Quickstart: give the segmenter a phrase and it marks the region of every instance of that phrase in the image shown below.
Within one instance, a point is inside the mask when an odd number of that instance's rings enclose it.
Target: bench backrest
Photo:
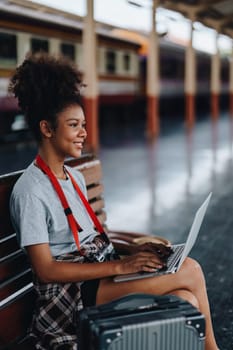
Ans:
[[[5,349],[10,348],[10,344],[13,344],[24,336],[32,315],[32,311],[34,300],[34,293],[32,283],[32,279],[30,266],[26,256],[17,244],[15,233],[11,223],[9,212],[9,199],[13,186],[23,171],[19,171],[11,174],[0,176],[0,349]],[[87,155],[67,162],[68,165],[78,169],[82,172],[86,181],[89,202],[102,224],[105,225],[106,215],[104,210],[103,191],[103,186],[101,182],[102,174],[100,161],[94,159],[93,155]]]

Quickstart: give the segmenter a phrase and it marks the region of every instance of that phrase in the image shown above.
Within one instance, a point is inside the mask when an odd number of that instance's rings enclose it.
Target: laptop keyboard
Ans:
[[[170,270],[174,268],[176,266],[180,259],[185,245],[183,244],[181,245],[176,245],[172,246],[173,253],[168,257],[167,262],[167,269]]]

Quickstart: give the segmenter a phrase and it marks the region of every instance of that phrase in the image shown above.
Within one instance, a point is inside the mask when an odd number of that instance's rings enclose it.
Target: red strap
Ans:
[[[78,250],[80,250],[80,245],[78,231],[81,233],[82,229],[74,217],[71,208],[70,208],[64,193],[61,186],[58,181],[56,177],[51,170],[39,155],[36,156],[36,162],[38,166],[43,172],[47,174],[56,192],[59,197],[65,212],[69,225],[74,237]],[[95,226],[99,233],[104,233],[104,229],[96,216],[89,203],[83,194],[78,185],[71,174],[66,170],[77,193],[82,201]]]
[[[72,182],[72,183],[78,194],[90,216],[95,226],[95,227],[100,234],[104,233],[104,230],[99,220],[93,210],[86,198],[80,189],[78,185],[71,174],[70,173],[66,168],[66,171],[68,174]]]

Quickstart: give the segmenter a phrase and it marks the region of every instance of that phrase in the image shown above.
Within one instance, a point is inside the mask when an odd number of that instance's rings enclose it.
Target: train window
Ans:
[[[17,52],[16,35],[7,33],[0,33],[0,64],[5,66],[14,65],[16,64],[17,58]]]
[[[175,60],[170,57],[167,57],[163,56],[159,59],[161,59],[160,64],[160,74],[161,78],[169,79],[170,78],[174,78],[176,74],[175,69],[176,65],[174,61]]]
[[[130,58],[131,60],[131,58],[129,54],[124,54],[123,57],[123,66],[125,71],[129,71],[130,69],[131,63],[130,65],[131,61]]]
[[[39,51],[46,52],[48,53],[49,49],[49,45],[48,40],[44,39],[35,38],[31,38],[31,47],[32,53],[41,52]]]
[[[65,43],[61,43],[60,48],[62,54],[67,57],[74,61],[75,59],[75,46],[73,44]]]
[[[206,80],[209,81],[210,77],[210,75],[211,63],[209,58],[201,57],[197,56],[196,62],[197,72],[196,77],[197,75],[197,80],[200,81]]]
[[[230,73],[229,70],[229,66],[227,62],[223,60],[222,59],[221,68],[221,74],[220,72],[221,79],[222,81],[227,83],[229,81],[229,77]]]
[[[184,64],[183,60],[175,58],[176,57],[169,57],[161,56],[160,59],[160,74],[161,78],[168,79],[175,79],[173,78],[179,79],[183,79],[184,75]]]
[[[112,74],[116,73],[116,52],[112,51],[113,50],[110,50],[106,51],[106,57],[105,55],[106,61],[106,70],[107,72]]]

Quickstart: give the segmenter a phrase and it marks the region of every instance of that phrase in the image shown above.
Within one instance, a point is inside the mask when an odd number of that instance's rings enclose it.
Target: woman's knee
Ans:
[[[201,267],[199,263],[195,260],[191,258],[187,257],[184,262],[182,266],[183,273],[188,276],[186,280],[190,283],[194,284],[195,286],[199,286],[202,284],[206,285],[205,284],[205,280],[203,272]]]
[[[203,275],[202,268],[200,264],[195,259],[188,257],[187,257],[184,262],[183,264],[190,270],[192,270],[192,272]]]
[[[199,309],[199,303],[196,297],[191,292],[187,290],[181,289],[182,290],[177,290],[173,292],[169,293],[170,294],[175,295],[188,302],[194,306],[195,308]]]

